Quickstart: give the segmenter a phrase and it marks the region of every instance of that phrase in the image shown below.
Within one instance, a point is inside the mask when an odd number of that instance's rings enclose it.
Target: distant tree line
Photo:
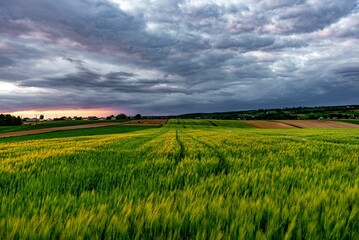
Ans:
[[[81,120],[84,118],[75,116],[73,117],[69,117],[63,116],[59,118],[55,118],[52,120],[57,121],[73,120]]]
[[[241,111],[225,112],[203,113],[197,113],[185,114],[176,116],[176,118],[195,118],[218,119],[230,119],[253,120],[272,120],[295,119],[354,119],[359,118],[359,105],[352,105],[348,106],[332,106],[310,107],[302,107],[267,109],[247,110]]]
[[[13,126],[22,125],[22,121],[20,117],[11,116],[10,114],[5,114],[7,115],[1,114],[0,115],[0,126]]]
[[[73,117],[68,117],[64,116],[59,118],[55,118],[52,120],[56,121],[73,120],[82,120],[86,119],[91,120],[105,120],[103,119],[110,120],[119,120],[136,119],[140,119],[144,118],[140,115],[142,114],[137,114],[134,116],[129,116],[125,115],[127,114],[121,113],[115,116],[115,115],[106,116],[108,117],[105,118],[101,118],[94,116],[90,116],[86,118],[78,117],[77,116]]]
[[[106,120],[115,120],[113,119],[119,120],[134,119],[142,119],[142,118],[141,114],[136,114],[134,117],[130,116],[125,115],[127,114],[121,113],[115,116],[113,115],[106,117]]]

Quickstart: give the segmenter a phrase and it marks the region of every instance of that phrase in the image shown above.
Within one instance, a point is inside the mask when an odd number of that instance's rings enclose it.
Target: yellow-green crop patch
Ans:
[[[359,239],[359,129],[291,129],[271,130],[205,126],[197,127],[192,124],[172,124],[171,120],[167,126],[132,132],[94,136],[70,137],[0,143],[0,239],[29,238],[63,239],[84,238],[147,239],[182,239],[187,238],[216,239]]]
[[[223,127],[232,128],[254,128],[254,127],[242,121],[238,120],[225,120],[205,119],[170,119],[166,125],[167,127],[182,128],[187,128],[185,127],[194,128],[203,128],[214,127],[225,128]]]

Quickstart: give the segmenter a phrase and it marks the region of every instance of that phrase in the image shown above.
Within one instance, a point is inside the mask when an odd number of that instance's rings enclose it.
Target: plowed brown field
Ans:
[[[275,122],[287,124],[295,127],[302,128],[359,128],[359,125],[348,123],[336,121],[332,121],[314,120],[279,120]]]
[[[295,127],[284,123],[278,122],[273,122],[257,120],[246,120],[242,122],[244,122],[253,126],[257,128],[270,129],[284,129],[297,128]]]

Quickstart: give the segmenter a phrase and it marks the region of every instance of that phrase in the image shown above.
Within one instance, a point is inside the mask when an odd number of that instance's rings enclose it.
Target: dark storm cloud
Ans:
[[[352,81],[357,83],[357,82],[359,78],[359,62],[358,62],[354,65],[344,65],[337,67],[334,71],[337,75],[351,82]]]
[[[247,108],[278,107],[301,105],[350,104],[358,103],[359,55],[358,44],[359,10],[357,0],[338,1],[296,0],[229,1],[160,0],[155,2],[147,0],[66,0],[62,1],[34,0],[1,0],[0,5],[0,111],[41,108],[74,107],[123,107],[131,111],[150,114],[232,110]]]
[[[3,34],[12,36],[27,35],[43,40],[48,43],[51,42],[58,42],[63,39],[69,39],[92,50],[101,50],[107,42],[109,44],[118,41],[128,44],[122,48],[131,48],[130,42],[132,38],[137,38],[143,26],[141,19],[136,19],[130,16],[116,8],[111,4],[105,1],[93,0],[74,1],[68,0],[62,1],[61,4],[56,1],[39,0],[29,1],[25,0],[13,1],[6,0],[1,3],[2,11],[1,9],[2,16],[1,20],[2,24],[1,30]]]
[[[58,90],[69,91],[76,89],[81,90],[101,90],[137,93],[162,93],[181,92],[186,93],[186,89],[173,88],[170,86],[161,86],[164,84],[171,84],[170,81],[162,79],[136,79],[138,78],[131,79],[136,75],[132,73],[118,72],[113,72],[103,75],[98,74],[84,68],[79,71],[80,72],[59,77],[50,77],[43,79],[35,79],[19,82],[18,86],[23,87],[54,88]]]

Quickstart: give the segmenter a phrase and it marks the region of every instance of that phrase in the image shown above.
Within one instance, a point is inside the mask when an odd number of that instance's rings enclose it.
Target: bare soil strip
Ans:
[[[13,137],[30,135],[35,134],[47,133],[52,132],[70,130],[84,129],[93,128],[121,125],[132,126],[159,126],[165,123],[167,121],[163,120],[130,120],[132,121],[124,122],[106,122],[80,125],[70,126],[60,127],[48,128],[32,130],[19,131],[15,132],[9,132],[0,134],[0,138]]]
[[[273,122],[257,120],[246,120],[242,122],[244,122],[253,126],[257,128],[268,129],[286,129],[297,128],[295,127],[284,123],[278,122],[273,121]]]
[[[319,120],[279,120],[275,122],[277,122],[286,124],[298,127],[299,128],[359,128],[359,125],[355,124],[348,123],[344,122],[331,121]]]

